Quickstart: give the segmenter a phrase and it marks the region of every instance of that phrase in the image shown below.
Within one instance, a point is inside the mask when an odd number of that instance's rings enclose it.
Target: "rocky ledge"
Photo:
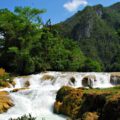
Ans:
[[[7,111],[9,109],[13,106],[14,106],[12,99],[10,97],[8,92],[4,91],[0,91],[0,114]]]
[[[63,114],[68,116],[73,120],[116,120],[120,119],[120,87],[118,86],[113,88],[103,89],[92,89],[74,88],[66,86],[64,86],[57,92],[56,101],[54,104],[54,112],[58,114]]]
[[[111,74],[110,79],[110,83],[113,85],[120,85],[120,72],[114,72],[112,73]]]

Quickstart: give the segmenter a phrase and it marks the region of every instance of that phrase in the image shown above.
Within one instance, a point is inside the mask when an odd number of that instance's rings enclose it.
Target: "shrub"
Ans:
[[[4,69],[2,68],[0,68],[0,76],[2,76],[6,73]]]
[[[13,82],[12,79],[12,78],[9,73],[8,73],[4,70],[6,69],[0,68],[0,86],[4,87],[8,87],[10,82],[11,84]]]
[[[11,119],[9,120],[36,120],[36,118],[31,116],[31,114],[27,115],[29,116],[25,115],[21,116],[23,117],[19,117],[16,119],[9,118]]]

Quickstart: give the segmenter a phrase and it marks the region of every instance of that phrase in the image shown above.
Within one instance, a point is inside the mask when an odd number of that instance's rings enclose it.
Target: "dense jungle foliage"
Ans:
[[[61,37],[58,32],[52,27],[49,20],[43,25],[41,20],[40,15],[41,14],[45,12],[44,10],[40,10],[28,7],[16,7],[14,11],[15,12],[12,12],[7,9],[1,9],[0,12],[0,67],[4,68],[5,69],[9,72],[20,74],[28,74],[37,72],[42,71],[50,70],[63,71],[101,71],[102,69],[101,65],[102,64],[97,61],[87,57],[83,54],[80,48],[76,42],[70,39]]]

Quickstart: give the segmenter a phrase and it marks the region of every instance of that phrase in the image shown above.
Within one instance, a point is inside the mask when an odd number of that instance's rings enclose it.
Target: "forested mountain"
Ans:
[[[83,11],[79,11],[74,15],[70,18],[65,21],[58,24],[54,26],[59,32],[62,36],[71,38],[72,39],[78,42],[79,45],[81,49],[86,56],[94,59],[102,63],[103,67],[104,67],[104,71],[119,71],[120,69],[120,25],[120,3],[117,3],[113,5],[108,7],[104,7],[101,5],[91,6],[87,6]]]

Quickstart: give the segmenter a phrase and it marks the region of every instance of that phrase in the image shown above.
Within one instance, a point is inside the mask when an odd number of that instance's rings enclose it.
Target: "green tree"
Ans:
[[[85,72],[95,72],[93,71],[99,72],[103,70],[101,69],[103,69],[101,64],[97,61],[93,60],[89,58],[88,57],[85,61],[84,65],[82,70]]]
[[[34,9],[27,7],[23,8],[19,7],[16,7],[14,13],[10,12],[9,10],[5,9],[0,10],[0,33],[3,33],[5,39],[3,40],[5,41],[2,48],[1,49],[2,53],[0,63],[0,65],[10,71],[24,74],[34,72],[34,64],[30,54],[30,50],[32,47],[33,42],[40,38],[40,28],[42,24],[41,20],[42,19],[38,16],[45,11],[42,10]],[[8,60],[10,61],[5,61]],[[32,65],[32,70],[31,68]]]

